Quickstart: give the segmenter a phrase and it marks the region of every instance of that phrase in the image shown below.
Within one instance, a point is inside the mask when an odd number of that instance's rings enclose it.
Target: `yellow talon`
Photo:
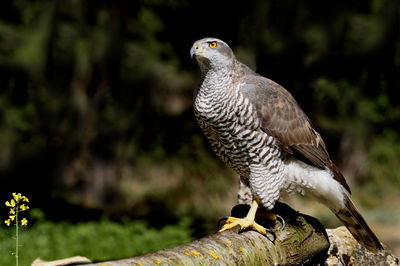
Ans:
[[[247,215],[243,218],[229,217],[226,221],[225,225],[219,230],[219,233],[237,226],[240,226],[240,231],[244,229],[251,228],[255,230],[269,239],[267,232],[271,233],[274,237],[274,239],[270,241],[274,242],[276,235],[270,230],[268,230],[264,227],[255,222],[255,218],[256,212],[258,208],[258,204],[254,199],[253,201]],[[267,214],[263,214],[267,219],[275,221],[276,219],[276,215],[271,213],[265,213]]]
[[[240,218],[230,217],[226,220],[226,224],[218,231],[221,232],[230,229],[239,225],[241,230],[249,228],[252,228],[258,232],[264,235],[266,235],[266,229],[262,226],[256,223],[254,220],[252,221],[246,217],[244,218]]]

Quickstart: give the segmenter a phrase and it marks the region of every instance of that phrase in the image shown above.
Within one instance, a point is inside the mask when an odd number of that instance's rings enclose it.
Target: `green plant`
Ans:
[[[23,226],[27,226],[27,222],[28,222],[26,218],[22,218],[21,221],[19,215],[20,212],[28,210],[29,208],[30,207],[26,206],[24,202],[29,202],[28,198],[26,196],[22,196],[21,193],[12,193],[13,198],[9,201],[5,201],[5,205],[10,208],[9,214],[9,218],[8,219],[4,221],[7,226],[11,226],[13,222],[14,223],[15,223],[15,262],[17,266],[19,265],[19,227],[20,223]]]
[[[98,261],[122,258],[138,255],[162,249],[174,247],[188,242],[192,240],[190,227],[192,223],[187,219],[183,219],[176,224],[167,225],[161,228],[151,228],[145,221],[139,220],[124,219],[120,222],[112,221],[107,218],[103,218],[98,221],[92,221],[73,223],[65,221],[61,222],[54,222],[45,219],[45,216],[40,209],[32,209],[29,213],[32,221],[29,230],[20,231],[20,245],[24,247],[24,252],[20,254],[20,265],[30,265],[33,261],[39,257],[44,260],[49,261],[80,255],[88,258],[93,261]],[[0,229],[0,240],[2,244],[0,247],[0,254],[4,254],[8,250],[12,249],[14,244],[7,231]],[[12,265],[13,261],[11,256],[0,256],[0,265]]]

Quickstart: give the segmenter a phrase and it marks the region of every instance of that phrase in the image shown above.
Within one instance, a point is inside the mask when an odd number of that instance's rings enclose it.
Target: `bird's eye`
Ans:
[[[215,42],[210,42],[209,45],[210,48],[216,48],[217,44],[217,42],[213,41]]]

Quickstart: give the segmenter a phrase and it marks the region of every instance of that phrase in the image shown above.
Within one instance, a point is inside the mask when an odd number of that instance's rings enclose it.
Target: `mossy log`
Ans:
[[[75,264],[66,264],[69,265],[96,265],[101,266],[142,265],[254,265],[289,265],[309,263],[316,263],[325,261],[329,247],[329,240],[322,225],[314,218],[299,213],[293,210],[285,204],[279,204],[274,212],[281,216],[285,222],[285,227],[280,222],[276,222],[273,230],[276,234],[276,239],[274,243],[266,237],[254,231],[247,231],[242,233],[238,233],[238,228],[234,228],[223,232],[210,235],[181,246],[135,257],[111,261],[91,262],[76,261]],[[262,211],[257,218],[258,222],[264,224],[271,221],[263,221]],[[242,205],[232,211],[237,213],[246,212],[246,207],[243,211]]]

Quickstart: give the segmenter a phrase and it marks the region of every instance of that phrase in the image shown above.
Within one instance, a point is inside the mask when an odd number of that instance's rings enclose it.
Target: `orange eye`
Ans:
[[[209,47],[211,48],[215,48],[217,46],[217,42],[214,41],[214,42],[209,43]]]

